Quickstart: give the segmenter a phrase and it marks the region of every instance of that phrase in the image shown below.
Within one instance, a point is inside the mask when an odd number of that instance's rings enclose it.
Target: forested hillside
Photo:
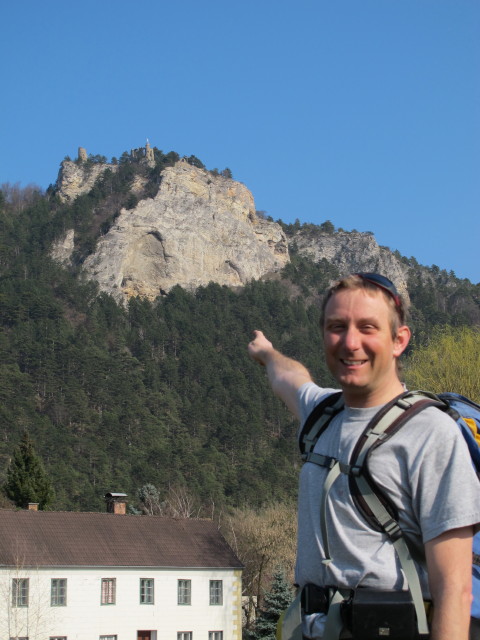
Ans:
[[[270,280],[254,282],[236,291],[213,284],[190,293],[177,286],[154,303],[132,297],[126,309],[98,290],[94,283],[79,281],[74,270],[66,270],[49,258],[50,245],[68,216],[83,233],[77,256],[80,263],[105,225],[109,224],[128,192],[117,176],[71,205],[60,204],[53,190],[44,195],[32,188],[0,191],[0,483],[4,482],[7,465],[24,431],[28,431],[54,485],[54,509],[104,510],[103,495],[108,491],[127,492],[134,506],[138,490],[148,482],[166,493],[169,487],[188,491],[202,513],[247,504],[253,506],[294,497],[299,460],[294,443],[295,423],[269,390],[263,370],[248,359],[246,348],[253,329],[263,329],[279,348],[308,364],[315,376],[330,382],[329,374],[323,370],[318,322],[318,307],[322,291],[336,274],[331,266],[295,256],[285,270]],[[470,323],[472,317],[444,302],[456,293],[478,312],[480,290],[465,280],[442,285],[442,272],[437,273],[437,288],[412,280],[412,319],[417,340],[424,340],[434,325]]]

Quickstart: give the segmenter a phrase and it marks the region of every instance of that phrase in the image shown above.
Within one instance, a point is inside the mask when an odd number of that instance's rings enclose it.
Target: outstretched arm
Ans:
[[[448,531],[425,544],[427,566],[434,613],[431,634],[431,640],[467,640],[470,618],[471,594],[472,527],[466,527]]]
[[[300,418],[297,396],[297,392],[300,386],[312,380],[309,372],[302,364],[285,356],[275,349],[272,344],[265,336],[262,331],[255,330],[254,333],[254,339],[248,344],[248,351],[251,358],[266,368],[268,377],[273,391],[277,396],[281,398],[291,412],[298,418]]]

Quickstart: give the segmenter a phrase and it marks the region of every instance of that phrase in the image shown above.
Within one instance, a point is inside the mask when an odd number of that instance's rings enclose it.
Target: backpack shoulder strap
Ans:
[[[401,394],[385,405],[371,420],[358,440],[352,452],[348,469],[350,488],[353,499],[360,512],[374,529],[382,529],[389,535],[377,517],[369,507],[359,486],[358,478],[362,476],[369,488],[369,493],[375,494],[391,517],[396,520],[398,516],[396,509],[387,494],[383,493],[375,482],[368,468],[368,460],[374,449],[394,435],[409,419],[428,407],[436,407],[444,411],[448,411],[448,405],[436,396],[428,392],[420,391],[408,391]],[[363,489],[367,486],[362,483]]]
[[[449,406],[431,393],[420,391],[406,392],[395,398],[381,409],[368,424],[353,450],[348,470],[350,488],[354,502],[371,526],[384,532],[394,546],[412,595],[417,616],[418,631],[420,635],[429,633],[423,603],[422,592],[418,575],[410,550],[398,523],[398,515],[392,502],[387,495],[383,493],[375,482],[368,469],[368,460],[372,451],[395,433],[412,417],[431,405],[447,411]]]
[[[316,405],[308,416],[303,425],[299,437],[299,443],[300,451],[303,457],[313,452],[316,443],[321,434],[326,430],[332,420],[344,407],[343,395],[340,391],[330,394]]]
[[[350,466],[363,467],[372,450],[388,439],[395,433],[412,417],[428,407],[435,407],[448,412],[448,405],[438,397],[428,392],[422,391],[406,391],[398,396],[382,407],[369,423],[358,441],[351,455]]]

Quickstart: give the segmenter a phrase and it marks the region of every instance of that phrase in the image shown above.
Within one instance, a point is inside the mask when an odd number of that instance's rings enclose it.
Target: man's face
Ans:
[[[364,289],[340,290],[333,295],[327,304],[325,311],[324,338],[326,361],[331,372],[342,387],[347,404],[358,407],[375,406],[386,402],[402,391],[396,368],[396,359],[406,347],[410,334],[407,327],[400,328],[394,340],[392,336],[390,309],[382,293],[368,291]]]

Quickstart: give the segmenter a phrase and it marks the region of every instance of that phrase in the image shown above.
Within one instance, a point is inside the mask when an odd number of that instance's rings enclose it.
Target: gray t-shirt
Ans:
[[[409,420],[398,432],[371,453],[369,469],[378,486],[391,498],[399,513],[399,523],[411,546],[423,557],[423,544],[451,529],[480,523],[480,484],[473,469],[464,439],[451,418],[436,408],[428,408]],[[327,516],[331,563],[321,564],[325,556],[320,526],[320,497],[328,470],[313,463],[305,463],[300,473],[296,581],[300,586],[310,583],[355,588],[360,585],[384,589],[403,589],[408,588],[392,545],[383,534],[371,528],[353,503],[346,475],[342,474],[335,480],[328,495]],[[314,452],[334,457],[347,464],[354,446],[368,423],[380,407],[366,408],[346,408],[331,423],[316,445]],[[313,408],[324,396],[337,390],[320,388],[313,383],[306,383],[298,390],[302,424]],[[310,637],[322,637],[322,616],[305,620],[304,633]],[[425,569],[419,568],[425,597],[429,596]]]

